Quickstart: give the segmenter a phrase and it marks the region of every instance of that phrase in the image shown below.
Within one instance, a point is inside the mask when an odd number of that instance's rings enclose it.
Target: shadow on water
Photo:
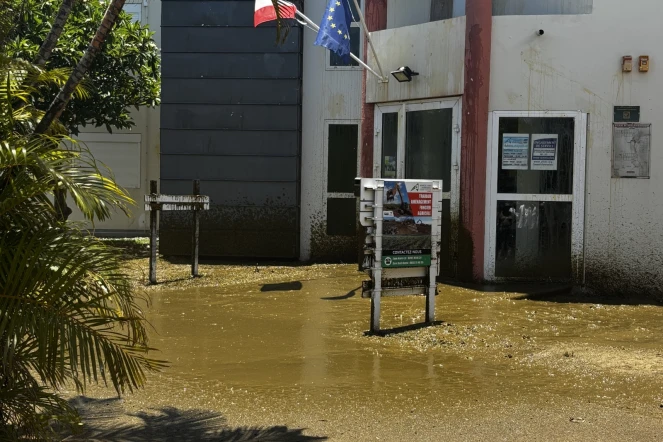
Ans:
[[[322,300],[333,301],[349,299],[355,296],[357,291],[361,289],[362,287],[360,286],[350,291],[344,295],[333,297],[325,297],[319,298]]]
[[[435,321],[430,323],[425,322],[423,323],[419,323],[402,326],[389,329],[383,329],[376,332],[372,332],[368,331],[364,332],[364,336],[381,336],[381,337],[403,333],[411,331],[414,331],[431,327],[439,326],[444,324],[444,321]]]
[[[290,291],[297,291],[302,290],[303,286],[302,282],[298,281],[291,282],[280,283],[268,284],[264,284],[259,291],[263,292],[267,292]]]
[[[142,411],[133,414],[124,412],[120,399],[93,399],[81,396],[71,400],[70,404],[78,409],[84,423],[84,431],[65,439],[69,441],[133,441],[137,442],[158,441],[168,442],[193,441],[238,442],[260,440],[260,441],[307,442],[327,440],[325,437],[303,435],[304,429],[293,429],[283,426],[261,427],[229,427],[224,417],[216,413],[202,410],[183,410],[167,407],[156,410]]]

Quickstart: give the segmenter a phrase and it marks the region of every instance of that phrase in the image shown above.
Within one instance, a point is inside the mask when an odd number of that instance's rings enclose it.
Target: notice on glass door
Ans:
[[[528,170],[529,150],[529,134],[504,134],[503,137],[502,162],[502,170]]]
[[[532,145],[531,168],[533,170],[543,170],[556,171],[558,162],[558,134],[534,134],[532,137]]]

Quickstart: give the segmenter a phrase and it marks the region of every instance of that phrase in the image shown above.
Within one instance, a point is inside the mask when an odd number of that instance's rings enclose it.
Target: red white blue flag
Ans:
[[[277,15],[272,0],[256,0],[255,3],[254,26],[256,27],[261,24],[269,21],[273,21],[277,19]],[[292,3],[282,0],[278,0],[279,7],[281,18],[294,19],[297,11],[296,6]]]

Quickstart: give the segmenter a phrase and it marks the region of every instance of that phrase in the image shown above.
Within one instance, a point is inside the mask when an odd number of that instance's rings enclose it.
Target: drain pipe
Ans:
[[[466,0],[466,24],[465,71],[462,118],[460,193],[461,213],[458,258],[458,277],[480,283],[484,278],[484,260],[486,188],[490,76],[492,33],[492,0]]]
[[[360,148],[360,176],[366,178],[373,177],[373,153],[375,137],[374,134],[374,115],[375,105],[371,103],[366,103],[366,73],[364,70],[362,81],[361,139]],[[386,29],[387,25],[387,0],[365,0],[364,10],[365,22],[367,26],[368,32],[373,32]],[[368,49],[368,41],[364,34],[364,47]],[[368,50],[364,50],[365,61],[367,61]]]

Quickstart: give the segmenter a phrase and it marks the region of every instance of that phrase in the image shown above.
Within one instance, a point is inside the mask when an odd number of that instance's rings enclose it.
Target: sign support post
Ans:
[[[156,270],[157,258],[157,221],[158,211],[153,209],[150,213],[150,253],[149,276],[150,284],[156,284],[157,282]],[[150,194],[155,198],[157,197],[158,189],[156,180],[150,180]]]
[[[194,278],[199,276],[199,210],[197,206],[193,208],[193,221],[194,225],[193,230],[192,255],[192,264],[191,273]],[[194,180],[193,185],[193,196],[200,196],[200,180]]]
[[[378,187],[375,189],[374,214],[373,218],[375,225],[375,255],[372,279],[373,279],[373,287],[371,295],[371,332],[379,331],[380,327],[381,300],[382,292],[382,250],[383,228],[382,222],[383,220],[383,199],[384,187]]]
[[[150,194],[145,196],[145,210],[150,212],[150,261],[149,280],[150,284],[157,284],[156,265],[157,267],[158,212],[163,210],[172,211],[191,211],[193,216],[192,249],[192,262],[191,273],[193,277],[199,277],[199,219],[201,210],[209,210],[210,204],[210,200],[209,196],[200,195],[200,180],[194,180],[193,185],[193,195],[164,195],[158,194],[157,181],[150,181]]]

